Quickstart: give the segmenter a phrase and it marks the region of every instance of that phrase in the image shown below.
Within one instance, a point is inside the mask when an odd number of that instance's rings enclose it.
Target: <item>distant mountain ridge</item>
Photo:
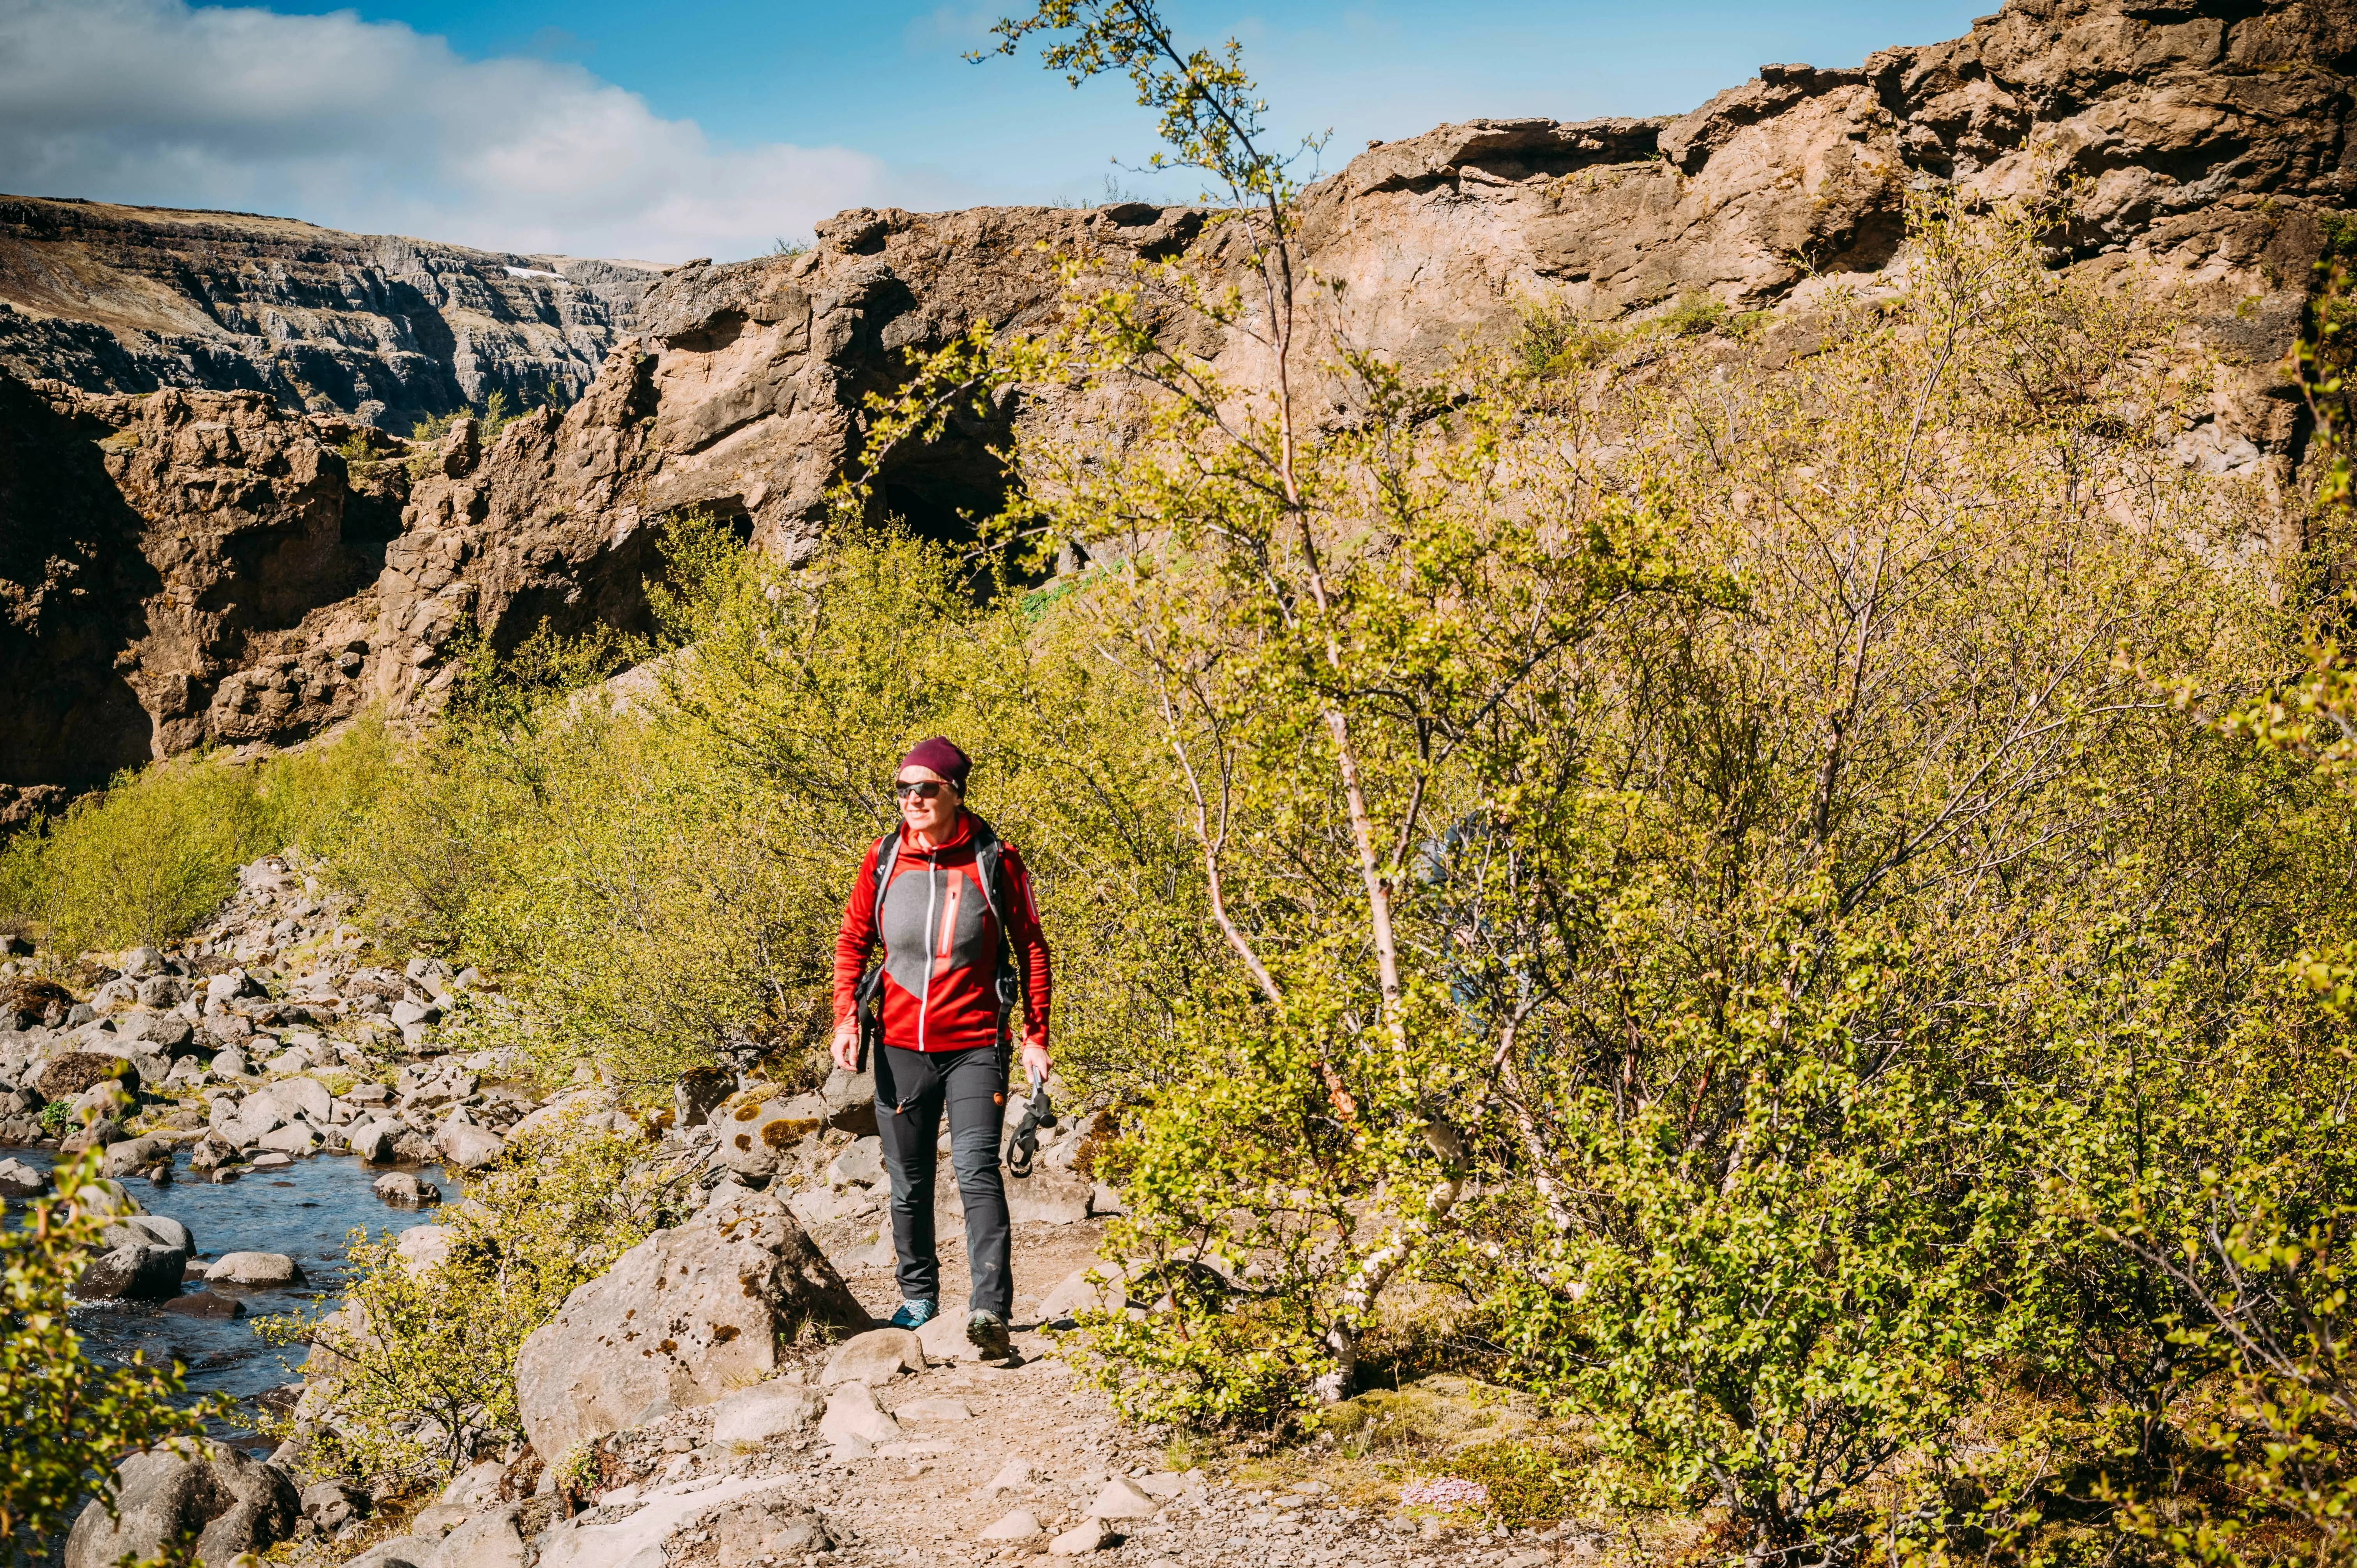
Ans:
[[[55,381],[91,392],[143,392],[166,388],[266,392],[290,410],[342,414],[393,431],[503,394],[510,409],[577,400],[618,339],[630,331],[640,295],[662,274],[647,264],[481,251],[405,237],[346,233],[292,220],[239,213],[135,207],[72,199],[0,196],[0,368],[26,381]]]

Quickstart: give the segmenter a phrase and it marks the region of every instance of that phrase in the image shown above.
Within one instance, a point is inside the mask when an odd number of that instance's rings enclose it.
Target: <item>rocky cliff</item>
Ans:
[[[2213,404],[2187,447],[2214,468],[2282,471],[2298,439],[2298,403],[2281,371],[2329,221],[2357,188],[2351,145],[2357,5],[2346,0],[2015,0],[1960,40],[1878,52],[1856,70],[1780,64],[1676,119],[1475,121],[1372,147],[1303,196],[1301,228],[1340,334],[1419,371],[1437,369],[1464,344],[1502,340],[1534,302],[1603,321],[1653,314],[1699,292],[1729,307],[1804,317],[1832,287],[1872,283],[1903,239],[1908,190],[1951,183],[1992,197],[2019,190],[2045,166],[2082,183],[2079,226],[2063,239],[2068,264],[2180,301],[2223,371]],[[823,225],[809,254],[674,270],[648,291],[640,316],[655,426],[642,466],[644,504],[659,511],[694,505],[746,517],[755,538],[791,554],[816,537],[823,488],[856,447],[860,394],[890,380],[899,349],[935,346],[976,318],[1021,331],[1055,309],[1055,254],[1183,256],[1215,273],[1233,264],[1227,234],[1195,211],[1125,203],[1088,212],[995,208],[940,215],[856,209]],[[947,526],[957,510],[991,506],[999,482],[983,430],[963,430],[886,472],[887,503],[926,526]],[[1265,372],[1242,336],[1193,345],[1243,378]],[[1033,408],[1008,417],[1069,418],[1071,410]]]
[[[642,355],[628,347],[564,417],[543,409],[511,423],[492,453],[483,453],[475,420],[462,418],[437,445],[402,442],[338,416],[291,413],[264,393],[179,391],[99,395],[0,377],[0,687],[16,694],[0,711],[0,827],[126,766],[199,747],[291,743],[379,702],[394,713],[435,705],[455,673],[445,655],[468,623],[507,645],[546,620],[565,630],[595,621],[630,626],[642,615],[651,531],[636,525],[626,485],[644,438]]]
[[[24,424],[0,416],[0,680],[70,693],[0,725],[0,781],[78,785],[113,763],[210,741],[288,740],[373,698],[410,708],[435,700],[449,637],[469,617],[510,642],[538,622],[633,618],[654,525],[688,507],[732,517],[762,546],[793,557],[818,539],[825,485],[858,453],[861,395],[893,382],[902,349],[936,346],[976,318],[1021,331],[1056,310],[1055,254],[1183,256],[1214,274],[1237,263],[1227,232],[1195,210],[1125,203],[1086,212],[1041,209],[842,213],[803,256],[674,269],[637,299],[635,326],[576,404],[513,422],[488,444],[466,423],[434,450],[378,462],[350,424],[251,393],[94,397],[56,385],[17,398]],[[1878,52],[1855,70],[1778,65],[1676,119],[1477,121],[1372,147],[1301,199],[1301,227],[1337,329],[1417,371],[1437,367],[1465,343],[1501,340],[1534,301],[1601,319],[1647,316],[1699,293],[1736,309],[1769,309],[1796,337],[1833,286],[1873,287],[1902,240],[1909,190],[1953,184],[1986,196],[2019,189],[2046,163],[2083,180],[2081,214],[2060,259],[2093,277],[2179,300],[2222,373],[2181,444],[2190,462],[2280,481],[2298,454],[2300,407],[2280,370],[2322,247],[2352,197],[2357,0],[2015,0],[1961,40]],[[929,530],[999,503],[1005,482],[987,449],[1011,421],[1082,418],[1086,410],[1009,403],[996,420],[896,457],[881,477],[886,504]],[[1243,378],[1265,372],[1246,339],[1195,342]]]
[[[403,432],[424,417],[483,404],[498,391],[510,409],[576,400],[631,320],[654,269],[604,261],[490,253],[396,237],[352,235],[282,219],[0,196],[0,367],[24,380],[55,380],[91,392],[139,392],[168,387],[266,392],[288,408],[341,414]]]

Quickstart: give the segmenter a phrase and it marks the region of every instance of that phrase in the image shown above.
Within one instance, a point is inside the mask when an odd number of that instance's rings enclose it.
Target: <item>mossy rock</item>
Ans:
[[[125,1077],[134,1070],[125,1058],[102,1053],[74,1051],[52,1060],[41,1072],[34,1086],[46,1101],[70,1100],[103,1080]]]
[[[708,1112],[709,1119],[716,1126],[737,1120],[750,1120],[759,1114],[759,1107],[780,1092],[776,1085],[757,1081],[729,1096]]]
[[[0,1013],[13,1012],[42,1016],[54,1005],[62,1012],[77,1004],[73,993],[56,982],[35,976],[21,976],[0,983]]]
[[[776,1096],[770,1085],[756,1085],[732,1097],[710,1112],[710,1122],[720,1136],[722,1159],[740,1176],[765,1175],[774,1170],[782,1154],[825,1123],[826,1105],[817,1095]]]

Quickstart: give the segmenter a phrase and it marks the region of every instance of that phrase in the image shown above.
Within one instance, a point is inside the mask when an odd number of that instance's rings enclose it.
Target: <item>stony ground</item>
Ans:
[[[1056,1335],[1034,1324],[1038,1301],[1096,1253],[1103,1226],[1093,1221],[1017,1226],[1018,1361],[1004,1366],[975,1360],[946,1321],[924,1335],[928,1365],[874,1386],[875,1400],[891,1419],[874,1444],[833,1441],[834,1417],[752,1444],[714,1440],[715,1408],[679,1412],[609,1440],[595,1506],[565,1521],[544,1495],[521,1522],[539,1568],[819,1564],[982,1564],[1036,1555],[1078,1555],[1135,1564],[1535,1564],[1595,1558],[1602,1542],[1578,1530],[1491,1537],[1437,1529],[1341,1493],[1307,1461],[1172,1466],[1170,1447],[1119,1416],[1057,1353]],[[451,1530],[434,1568],[487,1568],[512,1558],[478,1551],[466,1526],[490,1498],[428,1509],[411,1527],[425,1539]],[[863,1304],[880,1319],[899,1300],[888,1269],[868,1263],[845,1270]],[[781,1377],[825,1399],[828,1355],[817,1353]],[[943,1245],[944,1281],[963,1277],[962,1248]],[[390,1558],[362,1553],[363,1568],[413,1562],[396,1550]]]
[[[791,1469],[830,1519],[847,1522],[857,1543],[844,1548],[845,1562],[978,1563],[1028,1554],[1078,1524],[1114,1476],[1129,1476],[1160,1506],[1146,1519],[1107,1520],[1115,1540],[1101,1551],[1113,1562],[1149,1563],[1540,1563],[1595,1551],[1587,1538],[1478,1540],[1458,1531],[1426,1537],[1419,1526],[1385,1509],[1352,1506],[1327,1481],[1238,1481],[1224,1464],[1172,1471],[1166,1448],[1113,1413],[1105,1395],[1085,1384],[1053,1353],[1053,1336],[1036,1331],[1017,1336],[1024,1364],[1005,1369],[972,1361],[933,1366],[879,1391],[879,1402],[892,1412],[947,1395],[972,1411],[971,1419],[902,1421],[910,1436],[858,1460],[795,1455]],[[1037,1229],[1018,1242],[1018,1283],[1044,1291],[1061,1267],[1092,1260],[1102,1226]],[[1002,1545],[980,1539],[984,1530],[1018,1509],[1032,1513],[1043,1528],[1039,1538]],[[854,1282],[871,1309],[889,1306],[890,1280]],[[1028,1467],[1029,1479],[1003,1490],[992,1487],[1010,1465]]]
[[[368,962],[365,935],[349,920],[349,904],[278,855],[240,868],[237,891],[207,929],[168,951],[142,948],[76,966],[87,987],[70,987],[14,958],[0,961],[0,1145],[103,1146],[108,1176],[155,1173],[187,1145],[191,1170],[224,1182],[322,1151],[356,1154],[377,1164],[433,1162],[473,1169],[496,1158],[513,1132],[569,1112],[603,1125],[622,1125],[610,1097],[592,1089],[560,1092],[564,1107],[548,1110],[510,1082],[523,1066],[511,1051],[451,1052],[437,1025],[475,1002],[475,972],[419,958],[398,969]]]
[[[1046,1132],[1034,1175],[1007,1182],[1016,1240],[1017,1360],[1006,1367],[979,1362],[962,1338],[966,1263],[960,1204],[944,1158],[937,1213],[946,1317],[922,1337],[930,1355],[873,1386],[877,1410],[829,1372],[829,1351],[781,1374],[806,1391],[807,1418],[748,1440],[715,1440],[716,1406],[672,1413],[602,1442],[596,1485],[568,1504],[534,1469],[486,1461],[424,1511],[371,1508],[358,1490],[324,1482],[275,1502],[298,1536],[271,1556],[374,1568],[666,1568],[667,1564],[985,1563],[1052,1552],[1139,1563],[1534,1563],[1595,1555],[1600,1539],[1580,1530],[1484,1537],[1399,1517],[1397,1492],[1308,1453],[1239,1463],[1208,1448],[1179,1462],[1162,1434],[1126,1423],[1059,1355],[1054,1326],[1089,1294],[1078,1276],[1098,1260],[1117,1195],[1088,1175],[1092,1121],[1083,1116]],[[440,1025],[475,979],[436,964],[371,968],[347,910],[277,856],[242,869],[238,894],[209,929],[181,950],[127,954],[84,994],[18,978],[26,965],[0,955],[0,1141],[105,1144],[112,1174],[148,1172],[183,1143],[213,1179],[331,1151],[473,1166],[495,1157],[518,1129],[558,1114],[626,1125],[602,1090],[574,1086],[544,1108],[500,1081],[507,1064],[449,1052]],[[803,1096],[741,1079],[680,1095],[657,1156],[698,1167],[713,1197],[760,1188],[782,1202],[877,1322],[899,1304],[870,1086],[840,1074]],[[186,1240],[153,1272],[162,1294],[181,1285]],[[173,1238],[141,1237],[117,1251],[168,1253]],[[867,1437],[845,1437],[837,1411],[855,1407]],[[70,1101],[63,1127],[34,1119],[55,1101]],[[404,1251],[444,1233],[430,1225],[407,1233]]]

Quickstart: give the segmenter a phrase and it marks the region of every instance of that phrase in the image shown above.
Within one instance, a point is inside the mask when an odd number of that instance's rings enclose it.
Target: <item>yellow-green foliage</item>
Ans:
[[[414,423],[409,439],[421,443],[438,443],[462,420],[472,418],[477,422],[479,440],[487,446],[495,439],[504,425],[516,416],[508,410],[505,392],[493,390],[479,411],[464,407]]]
[[[1534,333],[1508,374],[1474,365],[1426,385],[1333,340],[1329,415],[1192,359],[1173,312],[1303,342],[1323,324],[1300,298],[1284,161],[1256,143],[1258,102],[1236,59],[1166,49],[1154,5],[1082,1],[1001,26],[1076,78],[1119,70],[1158,105],[1175,156],[1232,189],[1245,298],[1166,266],[1080,285],[1049,343],[969,338],[1013,383],[1163,391],[1115,440],[1035,426],[1017,446],[1016,524],[1111,564],[1091,592],[1107,652],[1146,683],[1187,768],[1235,985],[1205,988],[1197,1073],[1160,1091],[1108,1158],[1128,1208],[1108,1238],[1155,1307],[1084,1318],[1100,1380],[1140,1417],[1257,1423],[1347,1393],[1384,1294],[1409,1280],[1471,1304],[1504,1380],[1593,1434],[1596,1476],[1620,1500],[1722,1508],[1727,1544],[1752,1561],[2341,1559],[2353,1460],[2348,1319],[2350,1020],[2297,993],[2351,937],[2351,815],[2318,779],[2196,722],[2282,670],[2320,568],[2251,547],[2265,497],[2188,472],[2170,448],[2205,392],[2169,362],[2180,323],[2044,264],[2057,207],[1914,205],[1904,295],[1831,305],[1811,358],[1774,363],[1703,295],[1662,313],[1639,374],[1598,374],[1577,405],[1544,395],[1556,343]],[[2328,668],[2307,698],[2313,746],[2348,730]],[[899,410],[919,413],[976,375],[948,355]]]
[[[414,1273],[399,1256],[390,1234],[376,1243],[353,1231],[349,1252],[354,1277],[340,1308],[317,1317],[279,1316],[257,1324],[257,1332],[273,1344],[308,1341],[320,1348],[331,1425],[308,1461],[320,1472],[437,1484],[470,1459],[477,1444],[500,1445],[520,1432],[512,1372],[524,1338],[554,1316],[566,1295],[656,1229],[677,1220],[687,1170],[640,1165],[652,1151],[636,1136],[585,1132],[572,1121],[516,1140],[497,1167],[465,1184],[464,1200],[444,1210],[440,1222],[455,1230],[447,1262]]]
[[[80,800],[60,817],[23,832],[8,845],[5,889],[8,905],[34,918],[52,946],[70,951],[172,940],[198,924],[226,895],[235,865],[267,846],[270,823],[248,770],[192,757],[118,776],[104,794]]]
[[[461,420],[474,419],[478,442],[486,449],[495,441],[505,425],[519,415],[508,409],[505,392],[494,389],[479,410],[464,407],[413,423],[409,441],[427,449],[412,452],[404,464],[412,481],[420,478],[434,467],[437,459],[434,449]]]
[[[1727,304],[1698,289],[1683,295],[1655,320],[1659,329],[1671,336],[1680,338],[1700,336],[1725,323],[1730,317]]]
[[[1607,357],[1625,339],[1625,332],[1608,325],[1587,321],[1561,302],[1525,302],[1519,309],[1519,327],[1509,350],[1509,360],[1527,375],[1541,380],[1566,375],[1587,368]]]
[[[656,1090],[733,1041],[773,1053],[789,1070],[830,1026],[833,940],[859,858],[894,817],[888,782],[900,752],[925,735],[949,734],[977,759],[969,803],[1026,855],[1055,939],[1065,1042],[1108,1070],[1136,1070],[1159,1058],[1197,951],[1185,896],[1170,897],[1182,860],[1164,780],[1168,766],[1127,690],[1092,660],[1052,611],[1035,623],[1012,594],[978,607],[947,553],[909,538],[850,539],[799,571],[748,556],[716,528],[687,523],[671,540],[671,585],[657,596],[674,651],[610,690],[578,685],[609,660],[544,646],[469,684],[459,714],[400,768],[401,782],[339,859],[401,940],[498,972],[518,1008],[511,1024],[554,1071],[591,1058],[623,1084]]]
[[[331,853],[368,808],[391,762],[390,746],[382,724],[371,719],[357,723],[330,743],[256,764],[238,764],[218,756],[193,756],[122,773],[107,788],[16,836],[0,853],[0,912],[27,919],[50,946],[62,953],[174,941],[198,927],[232,890],[234,867],[257,855],[294,844]]]
[[[70,1525],[93,1494],[112,1503],[113,1466],[129,1453],[201,1436],[206,1418],[225,1413],[217,1399],[179,1407],[180,1368],[151,1369],[136,1357],[128,1367],[107,1368],[86,1358],[69,1318],[68,1292],[111,1219],[111,1206],[93,1185],[100,1161],[93,1151],[56,1168],[57,1195],[32,1202],[23,1219],[0,1232],[0,1411],[5,1411],[6,1462],[0,1466],[0,1560],[39,1561],[50,1534]]]
[[[354,488],[364,486],[374,473],[382,460],[368,435],[356,432],[337,446],[336,451],[345,463],[348,480]]]
[[[263,762],[254,771],[255,789],[268,816],[268,833],[276,841],[274,847],[295,847],[321,857],[331,857],[344,846],[375,806],[390,782],[395,754],[393,741],[381,717],[371,712],[328,739]]]

